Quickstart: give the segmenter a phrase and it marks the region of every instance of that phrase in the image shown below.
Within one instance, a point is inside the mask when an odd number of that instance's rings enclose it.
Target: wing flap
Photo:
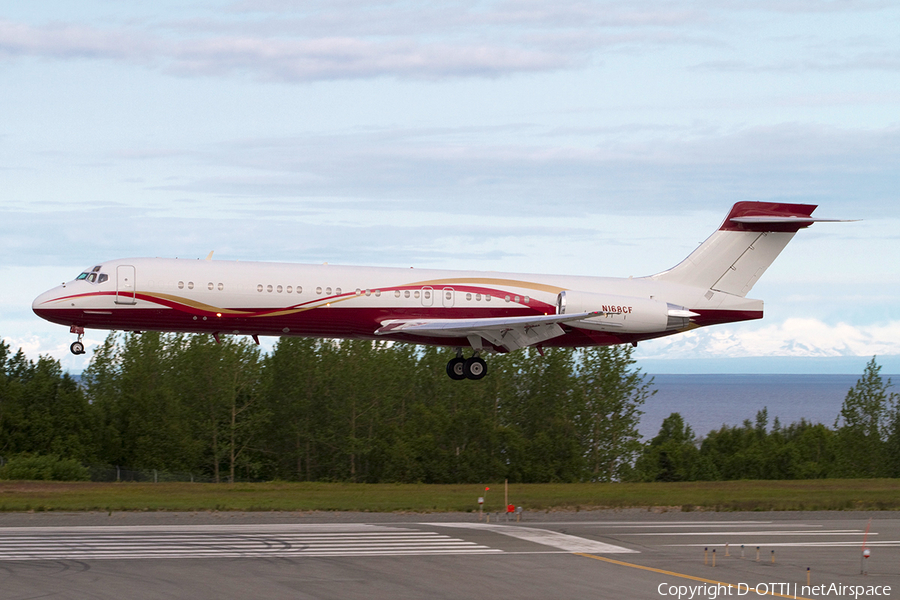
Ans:
[[[462,337],[479,336],[510,351],[537,344],[565,333],[560,324],[577,321],[606,314],[600,311],[571,314],[463,319],[396,319],[382,321],[381,326],[375,332],[376,336],[397,333],[439,337]]]

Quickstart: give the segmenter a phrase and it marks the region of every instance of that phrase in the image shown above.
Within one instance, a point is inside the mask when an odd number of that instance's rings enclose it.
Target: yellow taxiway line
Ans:
[[[647,566],[626,562],[596,555],[584,553],[574,553],[577,555],[617,565],[640,569],[680,578],[712,584],[725,586],[729,588],[740,589],[737,585],[725,582],[675,572]],[[745,591],[752,591],[759,595],[768,595],[778,597],[800,600],[812,600],[801,596],[783,594],[771,591],[759,592],[754,588],[749,588]]]

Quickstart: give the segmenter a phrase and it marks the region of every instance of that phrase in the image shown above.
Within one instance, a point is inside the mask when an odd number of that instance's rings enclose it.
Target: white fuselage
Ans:
[[[679,265],[646,278],[616,278],[488,272],[225,261],[149,258],[120,259],[101,263],[82,273],[77,279],[42,294],[33,302],[33,312],[50,321],[70,326],[80,339],[71,346],[74,354],[85,352],[81,339],[85,328],[136,331],[162,331],[244,335],[305,336],[390,340],[458,347],[457,357],[448,363],[449,377],[479,379],[487,371],[481,353],[487,351],[506,352],[529,346],[595,346],[637,342],[714,324],[763,318],[763,302],[745,296],[797,232],[818,220],[811,215],[816,206],[765,202],[740,202],[734,205],[720,227]],[[473,348],[474,355],[465,361],[461,355],[463,347]]]
[[[706,290],[658,281],[653,278],[610,278],[489,272],[181,259],[137,258],[109,261],[94,267],[95,282],[88,278],[72,281],[42,294],[33,304],[35,312],[49,320],[71,326],[102,329],[175,331],[257,335],[287,335],[373,338],[384,321],[403,319],[473,319],[557,314],[560,292],[571,291],[598,297],[597,305],[583,310],[603,310],[611,327],[578,328],[573,339],[548,340],[547,345],[589,345],[630,342],[675,332],[664,327],[652,331],[638,324],[644,314],[634,306],[651,301],[687,308],[715,322],[761,317],[762,302],[733,296],[725,307],[722,298],[704,298]],[[398,334],[384,336],[408,341],[460,345],[459,336],[416,336]]]

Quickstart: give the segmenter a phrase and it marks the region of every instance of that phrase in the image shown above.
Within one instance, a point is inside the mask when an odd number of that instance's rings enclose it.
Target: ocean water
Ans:
[[[812,374],[808,375],[788,374],[660,374],[652,375],[657,393],[645,402],[639,430],[645,441],[655,436],[659,431],[662,421],[673,412],[679,412],[700,438],[724,425],[741,425],[746,418],[755,423],[756,412],[767,407],[770,427],[776,415],[783,426],[805,418],[808,422],[821,423],[833,427],[848,390],[854,386],[861,375],[843,374]],[[898,376],[883,375],[884,379],[900,380]]]

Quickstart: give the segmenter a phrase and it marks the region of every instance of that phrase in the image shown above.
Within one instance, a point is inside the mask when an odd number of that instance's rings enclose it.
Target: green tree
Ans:
[[[91,401],[100,413],[102,454],[108,463],[138,468],[177,471],[194,471],[200,466],[200,447],[193,435],[193,416],[184,401],[184,390],[178,377],[186,336],[147,332],[140,334],[132,333],[124,335],[113,333],[98,347],[83,375]]]
[[[694,433],[689,425],[685,423],[682,416],[677,412],[669,415],[662,423],[659,433],[645,445],[635,465],[635,478],[642,481],[687,481],[694,478],[695,466],[699,458],[699,451]]]
[[[577,417],[580,433],[580,443],[586,458],[591,480],[614,481],[629,477],[631,466],[641,449],[638,429],[643,403],[657,391],[652,388],[652,378],[648,380],[641,370],[634,368],[633,347],[625,345],[587,348],[581,351],[577,371],[577,387],[580,398],[579,413]]]
[[[873,357],[867,364],[862,376],[846,395],[840,413],[835,422],[836,432],[836,475],[843,477],[880,477],[890,475],[893,468],[886,459],[890,452],[888,443],[892,426],[892,415],[897,413],[898,395],[888,391],[892,385],[890,379],[884,380],[880,374],[881,367]]]
[[[280,339],[263,363],[263,388],[264,402],[276,426],[270,429],[264,440],[265,451],[272,461],[270,476],[287,479],[314,480],[317,475],[319,444],[319,432],[322,428],[322,417],[325,409],[320,389],[320,361],[319,352],[321,340],[310,338],[285,338]]]
[[[792,451],[791,458],[792,462],[790,478],[799,479],[813,479],[830,477],[834,470],[835,452],[834,443],[835,435],[834,431],[820,423],[813,424],[802,419],[799,423],[793,423],[784,430],[785,439]]]
[[[17,453],[29,453],[33,455],[55,454],[64,459],[89,460],[95,456],[96,448],[93,444],[93,412],[81,389],[69,375],[63,372],[58,361],[43,355],[35,362],[29,360],[20,348],[11,358],[8,345],[3,342],[0,346],[0,436],[0,452],[8,456]]]
[[[179,353],[176,378],[183,398],[182,405],[198,417],[191,420],[197,440],[201,440],[202,453],[216,483],[223,479],[222,468],[226,468],[227,480],[233,482],[240,467],[248,477],[262,470],[255,444],[261,441],[259,437],[269,421],[270,413],[260,400],[261,364],[259,348],[246,338],[224,336],[219,343],[209,336],[195,335],[186,337],[186,344]]]
[[[510,364],[507,372],[509,391],[506,395],[504,416],[509,426],[518,432],[518,446],[509,450],[511,480],[530,482],[556,481],[564,482],[581,480],[584,470],[584,460],[576,423],[579,399],[574,382],[574,354],[571,350],[554,348],[545,350],[541,358],[536,351],[530,348],[510,356]]]

